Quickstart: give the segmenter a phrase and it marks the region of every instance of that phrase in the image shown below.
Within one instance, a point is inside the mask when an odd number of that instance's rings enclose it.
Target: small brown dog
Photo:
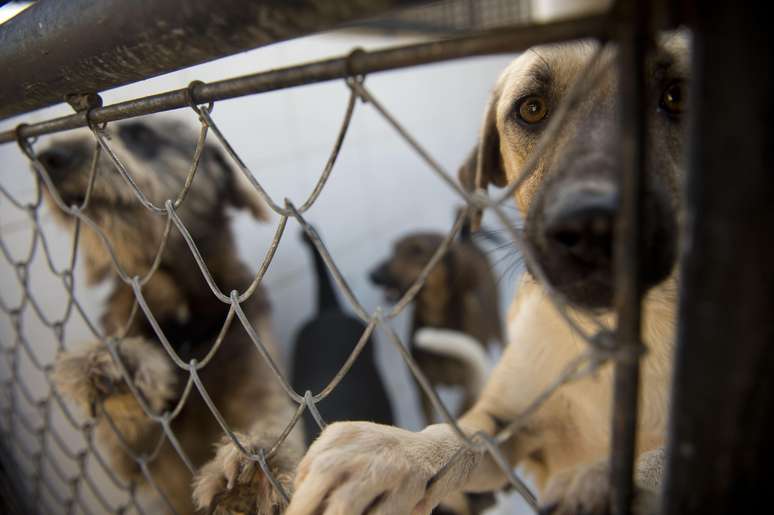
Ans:
[[[160,427],[147,416],[128,387],[105,342],[97,341],[58,356],[52,376],[60,391],[81,406],[95,420],[98,442],[108,451],[113,467],[121,476],[147,487],[148,482],[134,457],[154,456],[148,463],[149,472],[170,507],[179,514],[205,508],[217,497],[219,509],[271,514],[285,504],[261,471],[228,439],[199,393],[193,391],[170,427],[195,471],[195,478]],[[223,342],[198,375],[214,405],[248,450],[269,449],[292,417],[295,408],[237,320],[221,334],[229,307],[213,295],[179,230],[172,228],[157,270],[142,287],[142,293],[160,329],[183,362],[203,361],[220,334]],[[132,289],[118,277],[106,245],[94,230],[83,227],[80,243],[90,283],[111,279],[113,284],[101,321],[106,336],[118,336],[115,349],[143,402],[157,414],[174,410],[186,386],[189,374],[173,363],[142,310],[133,314],[135,299]],[[244,290],[253,278],[238,257],[226,207],[246,208],[257,218],[266,219],[266,207],[215,147],[205,146],[192,186],[176,212],[193,238],[216,285],[224,292]],[[140,203],[106,154],[102,151],[92,191],[83,212],[100,227],[113,248],[115,258],[127,277],[144,276],[152,267],[165,229],[166,217],[150,211]],[[147,123],[136,121],[118,124],[110,145],[145,195],[157,206],[177,197],[188,175],[194,150],[195,136],[175,122]],[[74,137],[55,142],[38,157],[65,205],[82,204],[85,199],[94,144],[92,136]],[[265,292],[259,287],[241,306],[262,341],[278,359],[270,325],[270,307]],[[275,475],[288,491],[303,447],[300,430],[295,430],[269,461]],[[74,219],[58,209],[50,191],[45,195],[58,223],[71,228]]]
[[[468,410],[478,397],[486,379],[487,370],[485,348],[491,343],[504,344],[497,287],[489,260],[471,239],[469,226],[465,225],[458,239],[451,244],[449,251],[432,270],[415,299],[410,341],[411,355],[433,386],[458,386],[463,388],[462,412]],[[411,287],[444,240],[442,233],[421,232],[402,237],[394,246],[393,255],[371,272],[370,279],[376,285],[384,289],[388,300],[395,302]],[[423,413],[427,424],[434,422],[434,410],[429,397],[420,390]],[[439,328],[446,331],[432,331]]]

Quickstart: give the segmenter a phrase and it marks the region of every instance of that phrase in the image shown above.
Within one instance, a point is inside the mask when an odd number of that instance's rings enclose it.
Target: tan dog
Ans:
[[[95,421],[99,444],[108,451],[113,467],[121,476],[149,487],[138,463],[130,456],[156,456],[148,464],[151,476],[172,507],[180,514],[207,507],[217,495],[224,509],[270,514],[285,504],[253,462],[248,461],[228,438],[195,389],[170,427],[197,472],[194,478],[167,438],[156,451],[163,435],[159,425],[145,415],[104,342],[96,341],[59,356],[52,376],[60,391],[78,403]],[[214,404],[249,451],[270,448],[294,414],[294,407],[235,317],[211,361],[197,372]],[[175,409],[189,376],[172,362],[142,310],[131,317],[135,299],[131,288],[119,279],[105,246],[94,231],[82,225],[80,245],[90,283],[111,279],[113,284],[101,321],[105,334],[115,336],[130,319],[127,335],[115,348],[141,397],[158,414]],[[177,213],[191,234],[216,284],[222,292],[243,291],[250,283],[253,275],[238,259],[226,207],[246,208],[257,218],[266,218],[265,206],[216,148],[206,145],[193,183]],[[172,228],[158,268],[141,290],[162,331],[183,362],[202,361],[217,339],[229,308],[212,294],[179,230]],[[128,277],[144,276],[153,265],[167,219],[142,206],[104,151],[99,160],[93,190],[84,211],[104,232],[113,247],[117,261]],[[170,121],[151,124],[137,121],[118,124],[109,143],[147,197],[157,206],[179,195],[191,165],[196,137],[188,129]],[[66,205],[81,204],[86,193],[94,144],[92,135],[59,140],[38,156]],[[270,325],[270,305],[261,287],[241,306],[260,338],[278,359]],[[302,451],[301,435],[296,430],[269,462],[278,478],[288,488]],[[55,207],[52,195],[45,195],[59,223],[70,227],[74,220]],[[111,428],[111,423],[123,437],[123,443]]]
[[[606,51],[597,63],[595,83],[565,121],[540,157],[535,175],[514,196],[525,217],[525,234],[536,259],[554,288],[580,307],[569,312],[587,331],[594,329],[586,314],[590,308],[611,324],[610,304],[613,290],[611,252],[617,201],[618,96],[614,51]],[[491,491],[506,482],[503,474],[489,454],[467,451],[447,424],[432,425],[418,433],[367,423],[341,423],[330,426],[309,450],[299,468],[296,493],[288,510],[289,515],[375,514],[426,514],[452,491]],[[687,77],[687,53],[684,39],[667,40],[649,66],[647,87],[652,100],[649,116],[650,147],[646,188],[646,214],[642,237],[642,281],[649,290],[644,301],[643,336],[649,351],[643,362],[638,437],[638,508],[642,513],[651,507],[660,476],[661,448],[664,444],[675,315],[676,287],[672,271],[677,244],[676,223],[680,210],[677,188],[681,171],[683,84]],[[501,450],[513,465],[524,464],[540,488],[545,512],[578,515],[608,512],[608,456],[610,440],[611,365],[594,376],[567,384],[550,397]],[[472,184],[469,172],[481,165],[483,184],[502,186],[516,180],[554,112],[596,50],[591,42],[539,47],[516,58],[500,77],[488,108],[476,157],[480,159],[463,169],[463,183]],[[557,313],[544,288],[528,272],[508,313],[509,345],[477,404],[457,422],[469,435],[481,430],[492,435],[520,414],[586,346]],[[429,481],[458,452],[460,456],[437,481]]]

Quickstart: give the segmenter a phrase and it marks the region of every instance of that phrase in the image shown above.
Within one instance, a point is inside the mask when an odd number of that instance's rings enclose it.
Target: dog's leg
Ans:
[[[488,491],[502,486],[507,478],[489,454],[468,449],[448,424],[432,425],[419,432],[412,432],[398,428],[363,422],[343,422],[330,425],[311,447],[302,461],[295,481],[296,491],[287,515],[331,515],[341,513],[398,514],[427,515],[445,496],[458,491]],[[494,371],[487,387],[478,403],[457,422],[467,436],[480,432],[493,435],[531,399],[533,392],[514,380],[513,361],[507,354],[518,352],[517,346],[511,345]],[[541,446],[546,433],[530,426],[503,445],[501,450],[512,465]],[[435,475],[449,463],[453,456],[453,461],[436,480]]]
[[[419,382],[415,380],[415,383],[419,394],[420,400],[421,409],[424,419],[425,425],[429,425],[435,423],[435,409],[430,398],[421,386]]]
[[[230,364],[229,374],[238,373],[242,378],[234,389],[230,389],[220,408],[225,419],[237,432],[236,437],[247,452],[256,456],[260,450],[267,451],[275,445],[284,429],[291,422],[294,412],[294,406],[259,356],[245,343],[246,349],[250,354],[244,356],[245,368],[242,373],[237,370],[239,365],[235,363]],[[193,501],[201,510],[216,504],[220,512],[241,512],[273,515],[286,507],[285,500],[262,471],[258,462],[245,455],[231,439],[226,437],[217,445],[215,457],[201,468],[194,479]],[[292,483],[298,462],[303,454],[303,433],[298,423],[277,450],[267,461],[273,476],[289,496],[292,491]],[[264,317],[258,324],[258,330],[264,343],[272,342],[268,322]]]
[[[468,450],[448,424],[433,425],[417,433],[377,424],[346,422],[330,425],[311,447],[302,461],[296,479],[296,490],[288,515],[331,515],[337,513],[361,513],[370,506],[369,514],[427,514],[447,495],[461,490],[483,492],[501,487],[507,478],[489,453]],[[537,322],[553,312],[540,287],[533,285],[520,289],[518,311],[511,324],[512,332],[520,336],[507,347],[475,406],[457,422],[467,436],[480,432],[493,435],[527,408],[552,382],[568,363],[544,352],[546,336]],[[500,450],[512,466],[544,446],[551,433],[545,425],[551,407],[547,404]],[[437,480],[429,482],[454,456],[455,460]],[[574,353],[559,349],[569,362]],[[574,345],[572,338],[564,338],[568,345]]]
[[[104,342],[92,342],[74,351],[60,354],[55,362],[52,378],[59,392],[76,402],[89,416],[97,418],[96,432],[102,444],[111,451],[115,468],[126,477],[136,477],[139,473],[137,465],[123,449],[122,444],[128,445],[133,452],[140,453],[151,450],[158,442],[160,435],[160,426],[148,417],[126,384],[120,369]],[[140,338],[128,338],[118,342],[116,350],[136,390],[152,412],[160,413],[175,393],[175,376],[170,362],[161,348]]]
[[[543,508],[540,513],[555,515],[606,515],[610,513],[609,505],[610,493],[609,489],[610,471],[608,459],[589,465],[582,465],[555,475],[549,483],[543,498]],[[660,448],[642,454],[637,461],[635,471],[635,495],[633,509],[634,515],[649,515],[658,513],[659,488],[664,466],[664,451]]]

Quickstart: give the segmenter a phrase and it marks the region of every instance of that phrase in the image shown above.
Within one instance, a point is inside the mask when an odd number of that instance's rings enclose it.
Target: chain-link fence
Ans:
[[[385,16],[358,25],[374,28],[428,32],[455,32],[488,29],[512,25],[524,24],[531,20],[531,2],[503,0],[447,0],[430,5],[406,9],[393,16]]]
[[[356,51],[335,61],[342,86],[350,91],[342,123],[329,159],[311,193],[301,201],[272,199],[263,186],[260,175],[249,170],[216,122],[218,102],[210,102],[218,86],[194,83],[187,89],[174,93],[178,103],[188,104],[201,127],[189,173],[179,191],[162,203],[154,203],[113,147],[109,136],[113,120],[133,117],[131,111],[102,108],[95,97],[83,97],[77,117],[34,126],[19,126],[14,133],[19,149],[28,158],[38,193],[32,203],[21,202],[5,189],[0,189],[3,198],[28,217],[34,231],[26,256],[14,256],[0,235],[0,252],[13,270],[22,294],[16,300],[0,296],[0,308],[11,323],[14,339],[3,342],[2,361],[8,372],[3,383],[2,416],[0,420],[5,446],[23,478],[34,511],[41,513],[119,511],[148,512],[138,496],[138,485],[149,484],[163,500],[166,496],[150,468],[162,445],[171,444],[192,476],[197,472],[171,425],[196,389],[225,435],[245,457],[255,463],[281,497],[287,499],[289,494],[271,470],[271,459],[283,445],[305,410],[310,410],[321,427],[325,424],[315,406],[332,392],[358,356],[373,331],[381,331],[394,346],[434,406],[467,449],[490,453],[516,490],[535,508],[535,496],[514,472],[500,448],[560,386],[595,373],[602,364],[621,358],[630,363],[634,355],[614,337],[613,329],[596,320],[596,330],[589,334],[568,312],[567,301],[550,286],[522,233],[511,225],[504,206],[536,170],[537,157],[551,141],[567,115],[606,69],[599,59],[605,47],[603,43],[553,115],[519,178],[492,199],[482,191],[466,191],[379,100],[379,93],[367,87],[367,72],[375,53]],[[519,248],[532,274],[543,284],[551,301],[572,330],[588,345],[557,378],[497,435],[464,433],[412,358],[391,322],[413,301],[432,269],[443,258],[467,217],[475,217],[479,211],[490,211]],[[353,292],[324,244],[303,216],[325,191],[347,133],[354,109],[374,108],[428,167],[459,197],[461,210],[444,241],[413,285],[394,306],[367,311]],[[284,366],[276,361],[242,306],[255,296],[291,218],[301,225],[324,260],[338,288],[355,314],[368,326],[339,372],[321,392],[294,391],[287,379]],[[185,207],[190,189],[203,179],[196,172],[209,135],[278,218],[275,234],[251,281],[238,290],[222,291],[198,243],[178,213]],[[23,318],[37,317],[53,334],[57,352],[75,350],[64,327],[75,317],[87,325],[93,337],[108,349],[125,383],[146,417],[158,426],[160,437],[148,453],[136,453],[97,398],[94,408],[95,417],[105,417],[126,454],[140,472],[138,477],[127,479],[117,474],[99,446],[92,420],[83,424],[51,378],[55,360],[50,349],[42,352],[25,332]],[[252,449],[228,423],[200,378],[231,325],[238,323],[297,409],[277,439],[265,448]],[[143,287],[158,271],[172,229],[180,233],[213,297],[227,307],[227,317],[211,343],[211,349],[202,361],[184,359],[158,322],[145,296]],[[127,190],[150,214],[164,220],[164,232],[152,267],[140,277],[124,271],[113,242],[87,213],[101,154],[109,158]],[[73,273],[84,231],[96,233],[120,280],[134,293],[131,315],[118,330],[108,332],[89,317],[80,300],[87,292],[75,291]],[[182,393],[169,410],[156,411],[143,395],[119,350],[135,317],[145,317],[171,363],[188,377]],[[79,203],[67,204],[39,156],[33,135],[68,128],[73,124],[88,125],[94,141],[90,179]],[[46,191],[58,209],[75,223],[68,266],[56,267],[39,215]],[[30,264],[40,252],[68,294],[63,316],[52,320],[40,306],[39,297],[45,294],[32,286]],[[490,51],[473,46],[478,42],[522,48],[541,40],[571,37],[572,33],[553,34],[550,27],[503,43],[499,33],[468,40],[448,53],[447,58]],[[115,487],[126,493],[126,502],[116,508],[102,494],[102,487],[94,478],[95,467],[108,476]],[[49,380],[44,392],[33,391],[18,366],[22,356]],[[82,434],[86,445],[83,451],[73,451],[55,418]],[[318,69],[300,67],[279,88],[303,82]],[[393,67],[417,64],[423,49],[410,49],[411,59],[396,60]],[[77,474],[67,474],[60,465],[60,458],[77,464]],[[232,96],[258,90],[239,90],[239,79],[218,84],[232,86]],[[579,24],[579,36],[595,32]],[[389,55],[406,56],[399,51]]]

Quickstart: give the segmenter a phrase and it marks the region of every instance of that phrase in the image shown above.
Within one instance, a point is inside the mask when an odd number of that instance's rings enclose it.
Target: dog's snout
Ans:
[[[568,254],[582,263],[593,266],[608,266],[611,260],[614,226],[618,200],[617,193],[611,188],[580,189],[563,196],[559,201],[547,208],[545,215],[545,237],[550,246],[557,252]]]
[[[38,155],[39,162],[50,172],[60,172],[69,169],[75,163],[75,157],[72,151],[64,148],[54,147],[46,150]]]
[[[389,286],[391,281],[387,263],[382,263],[370,272],[369,277],[372,283],[378,286]]]

